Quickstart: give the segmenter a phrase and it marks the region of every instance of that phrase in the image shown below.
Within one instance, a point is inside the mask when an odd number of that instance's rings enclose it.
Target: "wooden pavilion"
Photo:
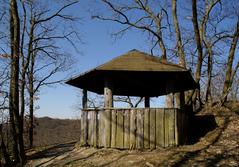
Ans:
[[[156,57],[136,50],[133,50],[85,73],[69,80],[65,83],[83,89],[83,106],[81,118],[81,144],[97,147],[106,147],[132,149],[150,148],[174,146],[184,143],[187,133],[187,112],[183,109],[184,103],[184,95],[180,98],[180,105],[176,107],[172,106],[169,108],[150,108],[150,97],[156,97],[162,95],[173,94],[179,92],[183,95],[186,90],[195,89],[197,86],[189,70]],[[144,97],[145,101],[145,108],[113,108],[113,95],[126,96],[135,96]],[[98,109],[93,109],[87,108],[87,90],[99,94],[104,94],[104,108]]]

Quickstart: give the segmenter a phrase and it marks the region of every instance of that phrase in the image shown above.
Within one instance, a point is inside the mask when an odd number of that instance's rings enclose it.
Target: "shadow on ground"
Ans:
[[[77,142],[70,142],[72,143],[59,144],[54,146],[41,151],[31,155],[28,158],[28,160],[36,159],[41,158],[46,158],[54,156],[58,156],[63,154],[65,153],[73,150],[76,143]]]
[[[199,141],[199,139],[205,136],[208,132],[212,131],[218,127],[217,122],[216,124],[215,116],[213,115],[196,115],[190,119],[189,128],[189,139],[188,144],[194,144]]]

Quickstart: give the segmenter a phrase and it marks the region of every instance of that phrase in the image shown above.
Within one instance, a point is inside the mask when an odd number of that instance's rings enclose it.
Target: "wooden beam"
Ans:
[[[87,112],[83,109],[87,109],[87,90],[85,89],[83,90],[82,103],[81,119],[81,137],[80,141],[81,145],[85,146],[85,145],[89,144],[87,143],[88,139],[88,112]]]
[[[113,108],[113,81],[112,83],[109,79],[105,79],[104,92],[104,107],[107,108]]]
[[[83,89],[82,103],[82,107],[83,109],[87,109],[87,90],[85,89]]]
[[[185,96],[184,91],[180,92],[175,94],[176,100],[176,108],[184,110],[182,109],[184,109],[185,101]]]
[[[183,109],[184,111],[185,101],[185,94],[183,90],[181,93],[180,91],[180,109]]]
[[[145,99],[145,108],[149,108],[150,106],[150,97],[146,96]]]
[[[166,101],[166,107],[169,108],[174,108],[174,93],[173,92],[174,88],[173,81],[169,80],[168,82],[167,80],[166,89],[166,94],[167,92]]]

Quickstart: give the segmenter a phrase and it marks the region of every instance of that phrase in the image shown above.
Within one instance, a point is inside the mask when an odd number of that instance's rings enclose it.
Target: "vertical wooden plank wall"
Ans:
[[[156,147],[156,110],[154,109],[150,109],[150,140],[149,138],[150,142],[150,148],[153,149]]]
[[[135,149],[136,147],[136,111],[135,109],[131,109],[130,112],[130,149]]]
[[[150,110],[149,108],[145,108],[144,113],[144,142],[143,140],[144,144],[144,148],[150,148]]]
[[[165,123],[164,121],[165,115],[164,109],[156,109],[156,146],[158,147],[162,147],[166,146],[164,144],[164,135],[165,137],[164,132],[165,134],[164,130],[165,126],[164,127]]]
[[[169,138],[168,145],[170,146],[174,146],[175,144],[175,114],[173,113],[176,111],[171,109],[167,111],[169,113],[168,117],[169,116],[168,120],[169,119],[168,123],[170,124],[168,124],[169,128],[167,129],[169,129],[169,133],[168,136],[169,134],[168,140]]]
[[[104,115],[104,123],[105,127],[104,128],[105,132],[104,130],[105,135],[105,139],[103,140],[105,140],[105,144],[104,146],[108,148],[109,146],[110,148],[111,140],[111,110],[109,109],[104,110],[105,114]]]
[[[164,146],[167,147],[169,146],[169,113],[167,109],[164,109],[165,116],[164,114],[165,117],[164,118]]]
[[[93,142],[93,146],[96,147],[98,146],[98,131],[99,133],[98,129],[99,131],[98,124],[98,111],[94,111],[93,114],[94,119],[94,123],[93,128],[94,126],[93,133],[94,136],[92,137],[94,137]]]
[[[130,110],[125,110],[124,113],[124,148],[126,149],[130,148]]]
[[[103,131],[103,125],[104,123],[102,117],[103,119],[103,111],[101,111],[103,110],[99,111],[98,116],[99,114],[99,121],[98,119],[99,125],[99,132],[98,141],[98,145],[99,147],[103,147],[104,145],[103,146],[103,141],[102,140],[104,139],[102,139],[104,135],[102,129]]]
[[[92,146],[93,146],[93,139],[94,135],[93,137],[94,125],[94,112],[90,111],[92,112],[88,112],[88,144]]]
[[[80,144],[83,145],[87,145],[88,135],[87,137],[88,133],[88,121],[87,123],[88,117],[88,112],[85,112],[84,110],[80,111],[82,112],[81,115],[81,131]]]
[[[117,148],[134,149],[149,148],[153,149],[157,147],[162,147],[175,146],[184,142],[186,133],[185,129],[186,123],[185,124],[186,114],[180,110],[174,109],[159,109],[147,108],[145,109],[103,109],[99,111],[89,110],[91,111],[83,111],[82,116],[81,124],[82,128],[82,135],[80,140],[82,145],[88,145],[96,147],[108,147]]]
[[[116,116],[117,112],[116,111],[112,111],[111,115],[112,117],[111,126],[112,130],[111,135],[111,147],[114,148],[116,147],[116,131],[117,121]]]
[[[116,147],[119,148],[124,148],[124,114],[122,110],[118,110],[117,113],[117,119],[116,134]]]
[[[144,136],[144,125],[143,127],[144,123],[144,111],[143,109],[139,109],[137,110],[136,127],[137,125],[136,132],[136,148],[141,149],[143,148]]]

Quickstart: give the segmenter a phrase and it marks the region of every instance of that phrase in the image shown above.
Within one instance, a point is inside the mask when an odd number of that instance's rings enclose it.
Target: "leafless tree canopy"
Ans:
[[[4,0],[2,0],[1,3],[0,22],[1,26],[0,33],[0,63],[1,67],[0,72],[0,92],[1,112],[9,109],[9,113],[12,130],[12,135],[14,139],[12,151],[14,163],[24,164],[25,160],[24,155],[24,145],[23,140],[24,124],[25,120],[29,119],[29,131],[30,148],[33,144],[33,121],[35,107],[34,104],[37,98],[38,93],[41,87],[63,82],[65,78],[56,77],[55,74],[69,70],[70,64],[73,64],[72,57],[66,50],[62,48],[62,44],[66,44],[73,49],[79,52],[77,44],[81,43],[80,35],[76,25],[78,25],[79,18],[67,9],[78,5],[78,0],[66,1],[42,1],[22,0],[18,2],[13,0],[9,2]]]
[[[232,84],[237,73],[237,66],[236,51],[238,48],[238,9],[239,3],[234,1],[232,2],[217,0],[200,1],[194,0],[190,1],[188,0],[182,1],[172,0],[171,2],[167,1],[158,1],[138,0],[124,1],[102,0],[101,3],[108,12],[95,12],[93,18],[111,22],[117,24],[119,28],[111,35],[118,37],[126,33],[130,33],[130,30],[135,29],[143,33],[151,46],[151,52],[156,51],[161,57],[177,63],[192,70],[195,78],[196,82],[200,84],[200,91],[191,92],[194,101],[199,100],[202,105],[202,101],[210,102],[226,98]],[[223,77],[223,81],[218,84],[213,84]],[[218,72],[223,68],[228,70],[222,72]],[[215,92],[219,92],[220,96],[217,96]]]

